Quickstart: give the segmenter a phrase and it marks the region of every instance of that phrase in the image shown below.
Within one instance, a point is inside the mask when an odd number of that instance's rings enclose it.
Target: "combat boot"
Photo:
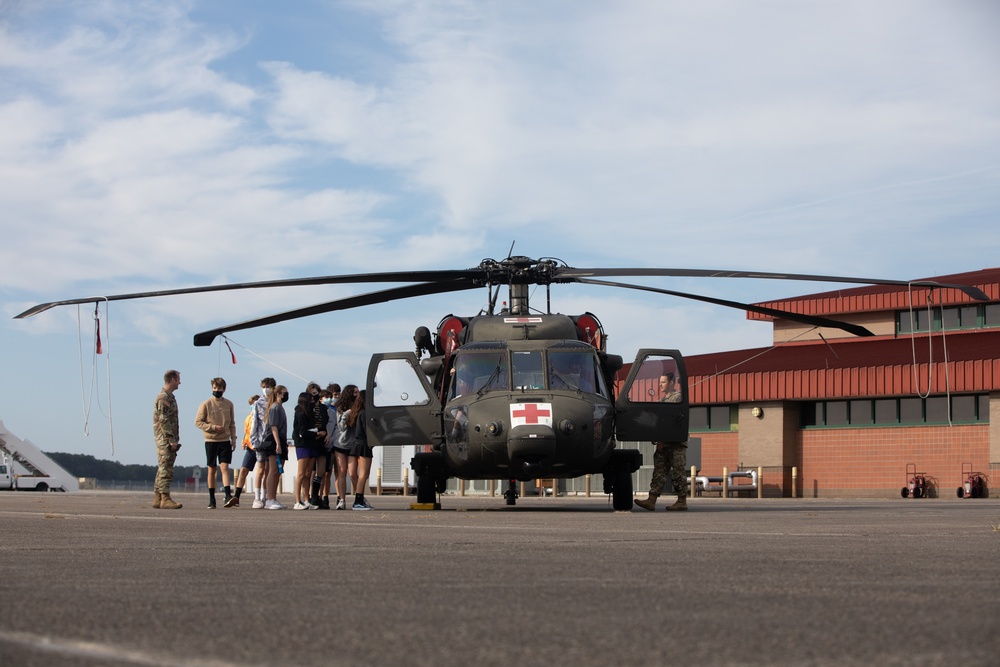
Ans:
[[[635,503],[638,506],[649,511],[654,511],[655,507],[659,494],[650,492],[646,500],[636,500]]]
[[[156,490],[154,493],[154,499],[152,505],[152,507],[157,509],[161,507],[161,502],[162,494]]]
[[[160,509],[180,509],[183,505],[172,500],[169,493],[163,493],[161,499]]]
[[[678,496],[678,497],[675,503],[665,508],[666,511],[686,511],[688,508],[686,500],[686,496]]]

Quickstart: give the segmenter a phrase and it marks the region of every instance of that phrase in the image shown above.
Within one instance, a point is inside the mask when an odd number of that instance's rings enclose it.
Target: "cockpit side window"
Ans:
[[[680,371],[675,360],[667,356],[651,355],[643,359],[633,382],[628,392],[628,400],[633,403],[654,402],[681,403],[683,399],[683,393],[686,389],[686,379]]]

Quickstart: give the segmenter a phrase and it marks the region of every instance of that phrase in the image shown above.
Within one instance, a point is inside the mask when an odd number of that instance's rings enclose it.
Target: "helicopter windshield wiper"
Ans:
[[[549,378],[557,380],[566,388],[572,390],[581,391],[579,386],[575,386],[560,375],[554,368],[550,366],[549,369]],[[550,389],[555,388],[550,381],[550,383]]]
[[[481,388],[477,392],[477,396],[480,397],[485,393],[490,390],[494,382],[500,378],[504,358],[502,354],[498,358],[497,364],[491,374]]]

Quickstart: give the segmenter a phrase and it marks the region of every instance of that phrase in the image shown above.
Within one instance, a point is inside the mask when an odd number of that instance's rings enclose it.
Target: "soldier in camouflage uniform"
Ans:
[[[672,484],[677,494],[677,501],[672,505],[667,507],[666,511],[687,511],[687,499],[686,459],[687,443],[654,442],[655,450],[653,458],[654,466],[648,498],[644,500],[638,500],[635,504],[649,511],[655,510],[656,501],[665,488],[668,467]],[[681,393],[677,387],[674,374],[668,373],[660,377],[659,385],[662,396],[661,402],[679,403],[682,399]]]
[[[154,496],[153,507],[164,509],[179,509],[183,506],[170,498],[170,487],[173,480],[173,466],[180,446],[179,439],[179,419],[177,403],[173,393],[181,385],[180,374],[177,370],[168,370],[164,376],[164,387],[157,397],[154,406],[153,424],[154,436],[158,459],[158,468],[154,484]]]

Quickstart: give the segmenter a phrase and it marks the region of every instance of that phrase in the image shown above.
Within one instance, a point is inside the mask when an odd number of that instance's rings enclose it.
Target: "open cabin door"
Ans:
[[[689,412],[687,378],[682,355],[676,350],[642,349],[638,353],[629,373],[618,394],[616,402],[616,438],[621,441],[685,442],[688,438]]]
[[[441,442],[441,404],[422,369],[416,356],[413,352],[376,353],[371,359],[367,379],[366,414],[369,444],[375,446],[431,445]]]

